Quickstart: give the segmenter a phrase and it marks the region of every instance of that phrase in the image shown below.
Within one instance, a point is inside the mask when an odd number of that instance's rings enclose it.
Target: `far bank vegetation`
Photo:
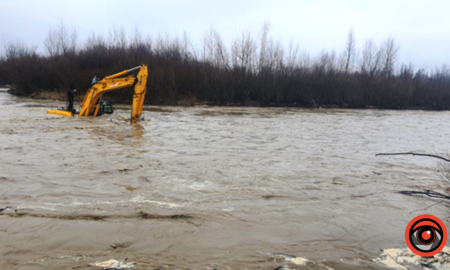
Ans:
[[[61,22],[50,30],[44,39],[45,53],[38,53],[37,48],[28,46],[21,42],[6,42],[3,55],[0,59],[0,84],[13,84],[20,94],[49,97],[58,96],[64,97],[68,84],[74,83],[80,96],[87,90],[94,75],[105,76],[145,63],[149,68],[146,104],[192,104],[196,101],[219,105],[297,106],[306,107],[383,108],[397,109],[416,108],[441,110],[450,108],[450,70],[445,66],[430,72],[421,69],[415,70],[411,64],[398,63],[399,47],[393,37],[388,37],[383,41],[366,40],[357,48],[355,33],[350,29],[343,52],[324,51],[314,56],[301,52],[301,46],[291,41],[287,46],[273,39],[270,33],[270,23],[264,23],[259,31],[245,30],[238,34],[230,44],[226,44],[215,29],[210,28],[204,35],[201,45],[195,47],[186,33],[179,37],[159,36],[155,38],[144,38],[139,29],[127,34],[124,28],[113,27],[106,36],[92,34],[81,46],[77,38],[77,31]],[[116,101],[131,100],[132,91],[117,91],[105,95],[105,99]]]

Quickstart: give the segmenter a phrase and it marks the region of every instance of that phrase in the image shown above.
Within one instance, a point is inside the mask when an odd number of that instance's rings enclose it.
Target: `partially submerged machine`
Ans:
[[[79,113],[80,116],[98,116],[105,113],[112,113],[114,109],[111,103],[102,100],[102,95],[108,92],[124,88],[134,86],[134,92],[131,116],[131,123],[136,123],[141,115],[146,92],[146,86],[148,74],[148,70],[146,65],[141,65],[131,69],[120,72],[106,77],[91,86],[91,87],[85,94]],[[64,110],[48,110],[47,113],[61,115],[70,117],[74,115],[72,112]],[[136,76],[130,75],[126,77],[120,77],[129,74],[131,71],[139,69],[139,71]]]

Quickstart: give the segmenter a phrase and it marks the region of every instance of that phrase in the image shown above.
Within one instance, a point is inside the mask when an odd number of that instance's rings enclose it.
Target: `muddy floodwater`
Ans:
[[[0,91],[0,208],[11,206],[0,213],[0,269],[69,269],[111,259],[135,262],[134,269],[385,269],[373,260],[380,255],[381,249],[406,248],[404,233],[407,223],[418,214],[428,213],[443,218],[450,216],[449,206],[443,203],[424,209],[437,202],[430,199],[400,195],[396,191],[433,189],[439,191],[441,182],[436,172],[436,160],[423,157],[401,156],[374,156],[381,152],[419,152],[435,154],[449,153],[450,112],[317,109],[278,108],[172,107],[144,106],[144,120],[131,126],[122,119],[130,116],[130,106],[117,106],[115,114],[93,118],[47,115],[46,110],[65,103],[18,98]]]

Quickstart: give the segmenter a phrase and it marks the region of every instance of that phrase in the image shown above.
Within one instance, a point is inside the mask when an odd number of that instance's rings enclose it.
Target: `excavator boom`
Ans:
[[[142,65],[134,68],[117,73],[106,77],[94,84],[92,86],[87,92],[84,97],[79,114],[81,116],[89,116],[97,103],[96,109],[92,116],[97,116],[101,99],[104,93],[128,87],[134,86],[133,102],[131,116],[131,123],[136,123],[141,115],[146,92],[146,86],[148,74],[148,70],[146,65]],[[49,110],[48,113],[68,116],[72,116],[72,113],[59,110]],[[139,69],[138,75],[134,76],[120,77],[129,74],[131,71]]]

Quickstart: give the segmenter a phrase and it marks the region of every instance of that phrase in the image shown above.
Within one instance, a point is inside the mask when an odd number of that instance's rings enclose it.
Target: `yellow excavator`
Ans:
[[[78,115],[87,117],[91,115],[95,117],[99,114],[99,110],[101,110],[100,114],[104,113],[103,109],[107,113],[113,113],[113,108],[107,103],[102,102],[102,97],[104,93],[132,86],[134,86],[134,92],[131,116],[131,123],[136,123],[142,113],[143,105],[146,92],[146,86],[148,74],[148,70],[146,65],[142,65],[120,72],[106,77],[92,85],[92,87],[86,92]],[[64,110],[48,110],[47,114],[54,114],[71,117],[74,115],[72,112]],[[120,77],[138,69],[140,69],[136,76],[130,75],[126,77]],[[105,110],[105,106],[110,107]]]

